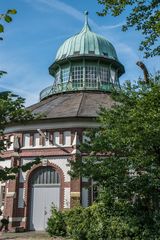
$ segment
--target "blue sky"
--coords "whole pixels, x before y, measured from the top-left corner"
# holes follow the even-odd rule
[[[132,29],[125,33],[121,31],[121,27],[125,20],[127,12],[117,18],[109,16],[105,17],[100,17],[95,13],[102,8],[97,2],[97,0],[27,0],[0,0],[0,13],[4,12],[8,9],[17,9],[17,14],[13,18],[13,22],[9,24],[5,24],[5,33],[3,34],[4,40],[0,42],[0,69],[9,72],[6,76],[0,79],[0,90],[4,90],[8,89],[25,98],[27,106],[36,102],[39,100],[39,92],[44,88],[52,84],[54,79],[48,74],[48,68],[53,62],[58,49],[65,39],[80,31],[84,22],[84,17],[83,12],[88,9],[89,13],[89,22],[93,31],[106,37],[115,47],[120,61],[125,67],[126,72],[120,79],[121,83],[129,79],[133,81],[143,74],[142,73],[135,63],[139,60],[144,61],[151,73],[154,74],[159,68],[160,62],[157,56],[147,60],[143,59],[143,54],[138,51],[138,46],[142,37],[140,33]]]

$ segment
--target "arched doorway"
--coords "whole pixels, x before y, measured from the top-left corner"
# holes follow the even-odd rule
[[[52,203],[58,210],[60,207],[60,179],[59,175],[52,167],[48,166],[44,167],[41,167],[34,171],[29,181],[30,181],[30,188],[31,192],[30,199],[30,217],[29,226],[30,230],[35,230],[40,231],[44,230],[47,226],[47,222],[49,217],[50,217]]]

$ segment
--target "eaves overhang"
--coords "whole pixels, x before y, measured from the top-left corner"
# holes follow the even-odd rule
[[[118,61],[112,58],[110,58],[106,56],[102,56],[90,54],[91,55],[86,54],[88,55],[73,55],[69,57],[65,58],[61,59],[63,60],[55,61],[49,68],[49,73],[54,76],[54,74],[57,69],[58,68],[64,64],[69,63],[73,63],[77,61],[89,60],[92,61],[99,61],[101,63],[105,63],[110,65],[118,69],[118,75],[119,77],[123,74],[125,73],[125,69],[123,65]]]

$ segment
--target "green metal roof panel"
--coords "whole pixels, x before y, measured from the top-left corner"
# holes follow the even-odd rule
[[[80,54],[81,56],[84,52],[85,46],[84,44],[84,40],[85,36],[83,35],[81,35],[81,41]]]
[[[55,61],[58,61],[64,59],[68,57],[71,57],[78,54],[79,55],[90,55],[90,54],[98,56],[105,56],[109,58],[116,59],[114,60],[118,61],[117,55],[115,50],[112,44],[107,40],[103,37],[91,31],[91,29],[88,23],[88,19],[87,17],[88,13],[86,13],[85,23],[83,28],[81,32],[66,40],[59,49],[57,53]]]

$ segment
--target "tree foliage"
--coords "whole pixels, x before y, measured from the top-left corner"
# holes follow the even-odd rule
[[[2,14],[0,14],[0,21],[3,21],[9,23],[13,20],[12,19],[11,15],[15,14],[18,12],[14,9],[9,9],[11,10],[7,10],[7,12]],[[3,33],[4,31],[4,25],[2,24],[0,24],[0,33]],[[2,36],[0,39],[1,40],[3,40]]]
[[[48,232],[50,236],[66,236],[67,233],[65,219],[65,215],[64,213],[57,210],[56,207],[52,206],[51,211],[51,215],[49,219],[48,218],[47,227],[47,232]]]
[[[12,123],[12,124],[17,123],[25,123],[23,122],[34,120],[34,119],[39,116],[34,116],[31,112],[25,109],[24,103],[24,99],[18,96],[13,94],[10,92],[1,92],[0,95],[0,152],[1,156],[0,161],[4,161],[3,156],[9,145],[12,144],[8,138],[6,137],[5,130],[8,125]],[[0,169],[0,181],[2,180],[6,180],[15,178],[15,174],[19,172],[20,167],[23,171],[26,171],[31,168],[31,166],[40,162],[39,158],[36,159],[31,163],[27,164],[23,166],[18,165],[10,168],[6,167],[4,169]]]
[[[48,220],[48,224],[47,231],[51,236],[62,236],[69,237],[74,240],[118,240],[152,240],[159,239],[159,229],[157,223],[157,229],[151,225],[150,228],[145,224],[141,222],[135,217],[134,210],[126,203],[117,201],[114,205],[112,202],[104,203],[100,202],[86,208],[80,207],[75,207],[67,211],[62,212],[58,211],[54,208],[51,212],[51,216]]]
[[[111,0],[98,0],[98,2],[104,6],[102,12],[98,13],[101,16],[105,16],[106,14],[110,14],[115,17],[120,15],[121,14],[127,9],[131,13],[127,16],[126,20],[126,24],[122,27],[123,32],[127,30],[131,27],[135,27],[136,30],[141,31],[144,36],[144,40],[142,41],[141,42],[139,49],[142,51],[144,51],[144,55],[146,58],[151,57],[156,55],[160,55],[160,47],[158,43],[158,42],[160,35],[160,4],[159,0],[150,0],[152,1],[146,0]]]
[[[150,80],[148,84],[140,81],[132,85],[130,82],[127,82],[120,92],[113,93],[114,104],[111,109],[102,109],[98,119],[100,125],[99,129],[91,130],[88,134],[90,140],[83,145],[81,150],[86,153],[90,157],[83,156],[81,160],[72,163],[72,176],[82,176],[92,178],[96,182],[100,189],[100,200],[106,203],[105,206],[109,206],[111,216],[115,215],[115,208],[117,203],[121,206],[128,206],[127,208],[119,207],[116,213],[119,217],[126,211],[129,219],[136,219],[137,226],[144,226],[145,235],[150,234],[150,238],[141,238],[144,239],[159,239],[154,237],[152,238],[153,232],[158,233],[157,227],[160,222],[160,164],[160,74],[157,77]]]

